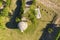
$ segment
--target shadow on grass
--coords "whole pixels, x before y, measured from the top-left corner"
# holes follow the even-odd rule
[[[57,39],[60,40],[60,37]]]
[[[22,5],[22,0],[17,0],[16,4],[17,6],[14,12],[13,13],[12,18],[11,16],[10,22],[6,23],[6,27],[9,28],[13,29],[18,28],[17,26],[18,22],[16,22],[16,17],[21,18],[21,13],[22,13],[21,9]]]
[[[54,24],[47,24],[46,28],[43,30],[43,33],[39,40],[55,40],[56,36],[58,36],[59,31],[57,30],[60,30],[60,27],[56,27],[56,25]],[[50,30],[48,29],[52,29],[52,31]],[[50,31],[50,32],[49,33],[49,31]],[[60,39],[59,38],[59,40],[60,40]]]

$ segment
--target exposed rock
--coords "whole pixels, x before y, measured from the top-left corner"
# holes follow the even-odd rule
[[[18,23],[18,26],[21,31],[22,32],[26,30],[28,26],[27,19],[24,17],[22,17],[21,22]]]
[[[36,18],[39,19],[41,18],[41,15],[40,8],[36,8],[35,11],[37,14],[36,13]]]
[[[25,22],[21,21],[21,23],[20,21],[18,25],[19,27],[19,28],[21,31],[22,32],[26,30],[28,26],[27,22]]]

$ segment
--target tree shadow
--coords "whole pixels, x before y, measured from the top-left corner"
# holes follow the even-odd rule
[[[60,37],[57,39],[60,40]]]
[[[13,13],[12,18],[11,16],[10,22],[6,23],[6,27],[9,28],[14,29],[19,27],[17,26],[18,22],[16,22],[16,17],[21,18],[21,13],[24,11],[21,11],[22,7],[22,0],[17,0],[16,4],[17,6],[14,12]]]
[[[55,40],[55,38],[58,34],[59,33],[58,30],[60,30],[60,27],[55,27],[58,25],[54,24],[47,24],[46,28],[43,30],[43,34],[42,35],[39,39],[40,40]],[[53,30],[50,34],[48,30],[49,30],[49,28]],[[51,30],[50,29],[50,31],[51,31]]]

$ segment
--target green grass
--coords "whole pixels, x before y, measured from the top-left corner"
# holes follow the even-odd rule
[[[11,0],[6,0],[7,7],[8,5],[10,8]]]
[[[6,7],[2,10],[0,15],[3,16],[8,16],[9,11],[9,7]]]
[[[0,8],[2,5],[2,0],[0,2]]]
[[[3,29],[2,26],[0,27],[0,40],[39,40],[40,36],[42,35],[43,32],[41,30],[43,30],[48,22],[49,23],[53,19],[53,16],[54,16],[55,12],[54,13],[53,10],[45,7],[44,5],[41,4],[38,4],[40,6],[40,11],[41,11],[42,16],[41,19],[37,20],[37,23],[36,26],[33,24],[29,26],[28,29],[25,32],[21,33],[19,29],[9,29],[5,27]],[[48,13],[45,12],[48,11]],[[46,10],[46,11],[43,10]],[[44,9],[42,10],[42,9]],[[7,19],[5,18],[5,19]],[[50,15],[51,14],[51,15]],[[0,19],[1,20],[1,19]],[[9,20],[9,19],[8,19]],[[2,20],[3,21],[3,20]],[[6,20],[5,20],[6,21]],[[4,22],[3,22],[4,23]],[[7,22],[6,22],[7,23]],[[4,24],[5,25],[5,24]]]
[[[60,0],[55,0],[57,1],[53,0],[48,0],[54,3],[58,6],[60,6],[59,2],[60,4]]]
[[[56,36],[56,40],[58,40],[60,36],[60,32],[59,31],[57,38]]]

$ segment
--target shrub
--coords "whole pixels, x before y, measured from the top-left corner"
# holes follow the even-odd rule
[[[36,16],[35,7],[33,4],[30,8],[29,12],[29,16],[28,16],[32,23],[36,23],[37,20],[35,14]]]
[[[24,10],[25,6],[25,0],[22,0],[22,7]]]
[[[59,30],[55,38],[55,40],[59,40],[60,34],[60,30]]]
[[[9,9],[10,8],[6,7],[2,10],[1,15],[2,16],[8,16],[9,10]]]
[[[2,1],[0,1],[0,8],[2,5]]]
[[[5,26],[6,20],[4,19],[7,19],[3,16],[0,16],[0,28],[4,28]]]
[[[52,27],[51,29],[50,27],[48,30],[49,33],[52,33],[53,31]]]
[[[7,6],[10,6],[11,2],[11,0],[6,0]]]

